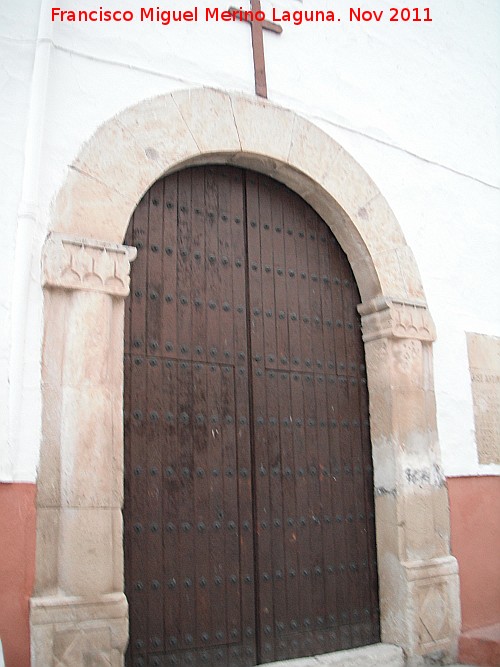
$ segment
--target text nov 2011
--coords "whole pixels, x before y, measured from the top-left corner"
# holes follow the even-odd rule
[[[261,10],[255,12],[243,8],[227,10],[222,10],[217,7],[194,7],[182,10],[166,10],[158,7],[142,7],[137,14],[130,10],[111,10],[100,7],[94,10],[67,10],[54,6],[51,11],[51,21],[68,22],[130,22],[136,20],[143,22],[156,22],[165,25],[178,22],[196,22],[200,20],[207,22],[253,21],[262,22],[269,19],[274,22],[288,22],[299,25],[305,22],[337,22],[346,19],[352,23],[383,22],[427,22],[431,21],[430,8],[408,7],[393,7],[386,10],[364,9],[360,7],[350,7],[347,14],[331,10],[288,10],[273,8],[267,13]]]

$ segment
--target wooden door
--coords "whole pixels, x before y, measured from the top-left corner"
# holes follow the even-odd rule
[[[130,607],[130,641],[126,664],[132,667],[179,665],[252,665],[379,642],[372,475],[365,369],[357,306],[359,295],[347,259],[325,224],[301,198],[276,182],[256,173],[223,166],[190,168],[159,180],[138,204],[125,240],[139,249],[133,266],[125,327],[125,585]]]

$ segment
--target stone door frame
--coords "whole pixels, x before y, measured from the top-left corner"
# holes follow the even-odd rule
[[[411,664],[420,664],[425,655],[455,656],[460,620],[457,565],[449,550],[449,516],[447,490],[440,464],[432,367],[432,344],[435,334],[415,261],[392,211],[372,180],[343,148],[309,121],[270,102],[206,88],[175,92],[138,103],[103,124],[84,146],[69,170],[55,201],[49,234],[43,252],[44,317],[43,368],[43,436],[37,488],[37,551],[35,591],[31,600],[32,667],[121,666],[128,638],[128,606],[123,590],[122,502],[123,498],[123,340],[124,300],[129,288],[129,271],[136,249],[121,245],[134,207],[153,183],[164,174],[193,164],[226,163],[260,171],[282,182],[303,197],[326,222],[348,256],[359,287],[367,369],[375,485],[375,499],[382,641],[402,646]]]

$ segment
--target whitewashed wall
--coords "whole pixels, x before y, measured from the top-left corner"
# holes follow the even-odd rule
[[[35,46],[38,28],[38,2],[9,2],[0,4],[0,225],[2,245],[2,253],[0,263],[0,480],[33,481],[35,473],[35,467],[38,456],[39,430],[37,416],[33,435],[22,454],[14,444],[12,435],[9,431],[9,412],[13,381],[9,368],[12,349],[12,315],[14,255],[16,242],[17,214],[21,205],[25,155],[25,139],[28,119]],[[38,363],[37,359],[29,383],[36,386],[36,403],[40,403]],[[30,306],[40,302],[40,292],[34,294]],[[35,348],[35,357],[39,356]]]
[[[339,1],[333,6],[342,20],[332,24],[283,25],[283,35],[264,34],[270,100],[308,117],[342,144],[370,174],[390,203],[416,256],[438,335],[435,351],[435,374],[440,438],[446,475],[500,474],[500,466],[481,466],[477,464],[465,331],[500,335],[500,223],[499,87],[500,79],[500,4],[495,0],[427,0],[421,4],[381,0],[368,4]],[[1,172],[3,179],[0,213],[4,253],[0,267],[0,320],[7,328],[0,345],[0,478],[35,481],[40,435],[40,384],[41,294],[38,284],[39,250],[48,226],[50,205],[65,176],[66,168],[97,127],[123,108],[153,95],[203,85],[253,94],[253,70],[249,25],[236,23],[140,24],[53,24],[42,20],[37,60],[40,64],[51,45],[46,91],[45,115],[35,107],[43,103],[44,95],[33,96],[31,83],[41,0],[4,0],[0,8],[1,108],[0,116]],[[28,154],[29,174],[39,176],[36,199],[27,203],[37,213],[32,232],[31,279],[26,314],[12,308],[12,283],[17,217],[21,201],[21,184]],[[387,17],[390,5],[430,7],[433,23],[348,24],[348,6],[383,9]],[[42,18],[56,5],[77,9],[100,7],[137,10],[142,4],[136,0],[42,2]],[[276,0],[275,6],[282,9],[331,9],[333,4],[320,0]],[[30,121],[41,150],[39,155],[23,148]],[[27,338],[9,336],[11,324],[25,321]],[[167,7],[189,9],[197,3],[179,0]],[[23,393],[16,398],[15,388],[23,381]],[[230,2],[210,2],[225,10]],[[263,9],[270,12],[271,2],[262,0]],[[29,116],[30,95],[34,112]]]

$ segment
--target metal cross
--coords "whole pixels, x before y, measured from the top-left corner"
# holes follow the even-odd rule
[[[263,34],[264,29],[280,34],[282,33],[282,27],[275,23],[266,20],[260,21],[243,18],[241,19],[251,24],[251,30],[255,80],[255,91],[257,95],[267,99],[267,88],[264,51]],[[251,0],[251,11],[254,18],[256,13],[261,11],[260,0]],[[230,7],[228,11],[241,13],[241,8]]]

